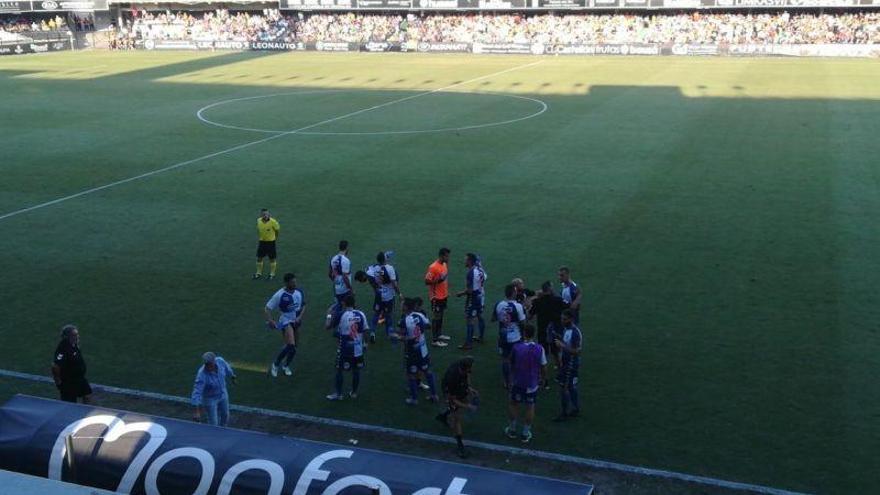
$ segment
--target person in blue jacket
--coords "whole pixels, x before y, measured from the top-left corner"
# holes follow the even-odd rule
[[[221,357],[212,352],[206,352],[202,356],[204,364],[198,369],[191,397],[192,404],[195,408],[194,417],[195,421],[201,421],[204,415],[206,423],[213,425],[227,426],[229,418],[229,397],[227,387],[227,379],[235,384],[236,376],[231,366]]]

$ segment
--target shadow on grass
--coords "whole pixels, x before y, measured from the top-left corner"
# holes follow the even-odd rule
[[[551,81],[505,83],[505,87],[548,103],[550,110],[538,118],[502,127],[423,135],[330,137],[286,136],[309,161],[309,167],[290,172],[272,163],[273,154],[290,153],[277,142],[234,152],[236,157],[258,152],[267,170],[248,164],[274,181],[306,184],[295,197],[301,209],[326,210],[341,170],[354,190],[366,189],[388,176],[401,184],[393,202],[407,206],[399,225],[422,235],[425,224],[455,222],[463,233],[461,241],[480,245],[490,259],[494,285],[518,274],[514,265],[526,258],[542,268],[528,274],[530,284],[551,277],[560,259],[579,267],[590,296],[585,324],[590,348],[583,380],[584,419],[559,426],[548,421],[556,407],[555,393],[542,394],[535,444],[544,449],[811,491],[865,493],[878,482],[867,457],[849,455],[876,448],[877,424],[853,421],[851,394],[875,368],[849,360],[847,342],[865,328],[841,325],[841,318],[870,314],[870,304],[847,297],[849,280],[836,267],[861,268],[843,255],[866,243],[851,232],[876,229],[843,214],[852,180],[870,180],[869,157],[876,157],[876,143],[864,140],[880,113],[880,101],[862,100],[685,97],[677,87],[575,85],[578,94],[541,94]],[[241,403],[416,429],[429,429],[430,421],[387,404],[399,404],[399,355],[379,346],[373,353],[363,401],[330,410],[317,392],[328,386],[328,375],[300,373],[300,386],[281,395],[256,371],[236,394]],[[172,97],[184,87],[212,101],[250,95],[314,89],[308,86],[287,87],[226,84],[162,83],[151,81],[254,59],[255,54],[230,54],[109,76],[103,80],[141,83]],[[156,375],[126,368],[125,356],[117,356],[118,334],[109,333],[94,341],[95,373],[108,383],[177,393],[190,364]],[[499,388],[494,350],[489,345],[475,351],[481,364],[475,375],[484,392],[484,410],[468,425],[468,436],[497,443],[504,420],[505,393]],[[417,95],[425,90],[346,89],[338,98],[363,97],[338,115]],[[29,333],[22,332],[0,356],[20,368],[39,361]],[[439,170],[445,196],[468,205],[464,215],[425,200],[425,185]],[[324,370],[334,350],[329,339],[296,357],[302,370]],[[263,357],[234,345],[241,336],[223,328],[214,342],[231,358],[257,363]],[[30,81],[36,88],[71,97],[90,91],[89,81]],[[197,356],[207,338],[203,333],[181,337],[163,359],[172,364],[180,354]],[[210,192],[194,196],[237,195],[246,187],[217,180],[212,189],[177,170],[181,189],[190,182]],[[501,110],[489,104],[458,111],[439,99],[424,112],[456,111],[479,118]],[[314,225],[338,220],[305,212],[297,220],[305,238]],[[155,145],[147,133],[127,146],[128,153],[148,155]],[[376,199],[351,198],[350,215],[376,211]],[[162,337],[143,327],[145,348],[162,349]],[[400,119],[418,120],[412,100],[399,102]],[[112,299],[95,305],[95,314],[113,303],[115,280],[99,282]],[[260,136],[198,127],[200,135],[211,132],[247,140]],[[359,218],[372,233],[390,229],[386,222]],[[211,314],[213,301],[193,304],[193,313]],[[162,203],[158,193],[146,189],[139,201]],[[435,353],[437,369],[451,362],[452,354]],[[20,299],[29,302],[44,296],[42,285]],[[844,151],[837,140],[842,134],[859,143]],[[305,274],[305,286],[320,287],[326,280]],[[321,315],[312,311],[308,326],[319,328]],[[149,163],[153,169],[194,156],[179,156],[166,163]],[[173,327],[174,321],[163,321],[154,328]],[[876,400],[861,407],[876,412]],[[146,281],[163,274],[141,273]],[[501,286],[489,285],[494,299]]]

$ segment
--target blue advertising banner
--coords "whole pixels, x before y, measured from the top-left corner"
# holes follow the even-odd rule
[[[175,493],[202,495],[257,494],[336,495],[588,495],[593,491],[591,486],[458,464],[263,434],[18,395],[0,407],[0,469],[13,471],[125,493],[153,495]],[[67,451],[67,444],[72,446],[72,464]]]

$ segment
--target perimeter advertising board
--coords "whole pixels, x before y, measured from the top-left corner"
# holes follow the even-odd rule
[[[426,459],[288,438],[31,397],[15,396],[0,409],[0,469],[12,471],[132,494],[189,493],[204,495],[252,495],[261,494],[326,495],[376,493],[383,495],[590,495],[591,486]],[[73,460],[73,472],[68,465],[69,454]]]
[[[279,0],[279,9],[306,10],[349,10],[357,7],[356,0]]]
[[[580,10],[587,11],[613,9],[642,10],[721,9],[730,9],[833,8],[856,8],[860,6],[880,6],[880,0],[279,0],[279,8],[283,10],[376,10],[399,11],[447,10],[526,11]],[[11,4],[8,8],[13,9],[12,4],[29,2],[5,2],[0,0],[0,5]],[[175,0],[154,0],[159,3],[170,3]],[[59,0],[47,0],[48,2],[63,3]],[[93,0],[97,2],[105,2],[108,0]]]
[[[108,0],[44,0],[42,1],[36,0],[31,2],[33,11],[45,11],[49,12],[62,11],[85,11],[108,10]]]
[[[0,14],[11,13],[19,13],[29,11],[31,7],[31,2],[27,1],[0,1]]]
[[[70,40],[56,40],[52,41],[36,41],[24,43],[20,43],[0,44],[0,56],[7,55],[18,55],[40,53],[63,51],[72,49]]]
[[[753,55],[839,57],[880,57],[880,45],[837,44],[791,45],[672,44],[644,43],[568,44],[509,43],[418,42],[410,41],[402,44],[395,42],[378,42],[356,43],[337,41],[293,42],[260,42],[208,40],[147,40],[136,43],[136,48],[151,50],[203,50],[276,51],[373,52],[469,53],[482,54],[561,55],[609,55],[632,56],[661,55],[694,56],[744,56]]]

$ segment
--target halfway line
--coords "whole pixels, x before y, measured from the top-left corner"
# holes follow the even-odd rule
[[[542,63],[544,61],[539,61],[518,66],[446,86],[401,98],[355,111],[315,123],[296,129],[280,133],[225,149],[192,159],[99,186],[88,189],[49,201],[0,215],[0,221],[19,215],[74,199],[107,189],[187,166],[196,163],[277,139],[286,136],[299,133],[316,127],[348,118],[368,112],[453,88]]]

